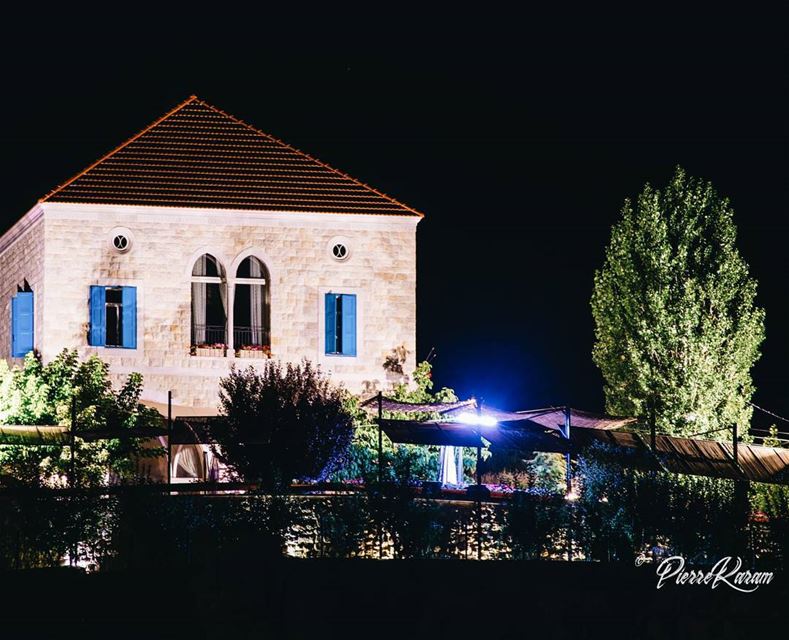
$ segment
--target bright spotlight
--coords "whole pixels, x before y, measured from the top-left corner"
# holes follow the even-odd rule
[[[470,412],[462,412],[453,418],[457,421],[465,424],[483,426],[494,426],[497,424],[497,420],[491,416],[482,415]]]

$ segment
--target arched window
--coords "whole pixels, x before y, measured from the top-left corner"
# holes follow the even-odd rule
[[[251,256],[244,259],[238,267],[236,274],[233,314],[234,318],[234,349],[241,349],[254,347],[261,348],[270,346],[270,295],[269,274],[265,266],[258,258]]]
[[[227,340],[227,292],[224,271],[221,265],[215,257],[209,254],[203,254],[195,263],[192,273],[192,345],[199,350],[203,349],[224,350]]]
[[[172,471],[172,477],[176,479],[187,479],[200,480],[205,479],[206,475],[205,453],[200,445],[174,445],[172,448],[173,464]]]

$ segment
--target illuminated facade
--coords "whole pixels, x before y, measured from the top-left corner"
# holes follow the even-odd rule
[[[381,365],[393,348],[403,344],[409,353],[405,371],[412,370],[415,346],[416,228],[422,214],[201,101],[194,96],[45,197],[0,238],[0,291],[6,328],[0,330],[0,350],[13,361],[35,348],[47,362],[64,348],[77,348],[82,358],[95,353],[108,362],[115,380],[137,370],[145,377],[144,399],[162,404],[173,390],[175,405],[201,412],[216,407],[218,379],[234,364],[259,366],[269,356],[287,361],[312,360],[353,391],[375,391],[393,381]]]

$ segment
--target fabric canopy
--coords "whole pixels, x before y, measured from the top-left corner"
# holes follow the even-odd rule
[[[382,410],[390,412],[417,413],[435,413],[442,414],[466,408],[473,408],[476,404],[474,399],[450,403],[413,403],[403,402],[384,397],[381,400],[381,406]],[[378,410],[379,397],[375,395],[362,402],[360,406],[367,409]]]
[[[571,428],[577,427],[608,430],[613,429],[619,429],[626,425],[637,422],[635,418],[606,416],[572,408],[558,407],[548,407],[550,408],[520,412],[516,415],[524,416],[524,418],[544,427],[554,429],[562,429],[565,421],[565,412],[569,410]]]
[[[37,426],[15,425],[0,425],[0,444],[18,444],[45,445],[68,444],[71,436],[70,428],[66,426]],[[84,441],[93,441],[132,437],[141,438],[153,438],[167,435],[167,430],[163,428],[149,427],[132,429],[75,430],[74,435]]]
[[[380,423],[382,429],[393,442],[428,445],[475,447],[482,446],[482,442],[476,428],[466,424],[455,422],[396,420],[382,419]]]
[[[757,445],[738,443],[736,464],[732,443],[713,440],[703,440],[662,435],[656,435],[654,453],[649,443],[649,437],[634,433],[603,430],[579,429],[571,435],[574,447],[583,448],[598,443],[609,445],[617,454],[617,460],[628,466],[710,477],[782,484],[789,484],[789,450]]]
[[[40,426],[18,425],[0,425],[0,444],[58,444],[67,443],[69,439],[69,428],[62,426]]]
[[[631,431],[617,431],[616,427],[634,423],[633,419],[607,417],[570,409],[570,439],[564,438],[561,432],[564,425],[564,408],[549,409],[518,413],[483,411],[481,415],[518,416],[511,420],[502,420],[493,425],[473,425],[446,419],[422,422],[409,420],[382,420],[380,425],[393,442],[429,445],[478,447],[486,439],[493,450],[542,451],[564,453],[581,451],[596,444],[609,445],[616,462],[628,467],[718,478],[784,484],[789,484],[789,449],[738,443],[736,464],[732,443],[713,440],[701,440],[663,435],[656,435],[654,452],[643,433]]]

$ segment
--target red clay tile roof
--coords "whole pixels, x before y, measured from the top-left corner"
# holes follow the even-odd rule
[[[419,212],[210,105],[192,96],[125,143],[44,197],[41,201],[114,204],[335,213],[422,216]]]

